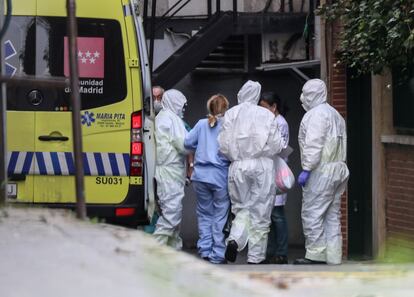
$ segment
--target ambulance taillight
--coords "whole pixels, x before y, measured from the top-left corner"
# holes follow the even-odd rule
[[[142,139],[142,115],[141,110],[132,114],[131,119],[131,143],[130,166],[130,176],[142,176],[143,168],[143,148],[144,150]]]

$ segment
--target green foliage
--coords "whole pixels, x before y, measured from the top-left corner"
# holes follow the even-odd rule
[[[329,21],[340,20],[344,27],[340,35],[340,41],[338,53],[340,58],[340,62],[354,69],[360,74],[372,72],[376,74],[381,73],[384,67],[399,68],[404,72],[407,70],[408,65],[412,64],[414,60],[414,0],[337,0],[334,4],[321,6],[316,13],[324,17]]]
[[[385,258],[376,261],[382,263],[414,263],[414,241],[407,236],[399,235],[400,236],[395,236],[388,238],[384,247],[383,246]]]

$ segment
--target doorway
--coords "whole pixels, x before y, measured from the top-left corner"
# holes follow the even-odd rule
[[[349,259],[361,260],[372,258],[372,126],[371,103],[371,75],[365,75],[357,77],[352,70],[347,70],[347,107],[348,155],[348,164],[350,172],[350,177],[348,185],[348,255]]]

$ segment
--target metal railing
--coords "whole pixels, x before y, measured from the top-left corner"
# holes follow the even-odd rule
[[[64,77],[59,77],[45,78],[34,76],[15,77],[0,75],[0,81],[2,89],[1,104],[4,108],[1,109],[2,121],[0,124],[2,131],[6,131],[6,96],[5,85],[30,86],[36,88],[64,88],[70,86],[71,90],[72,117],[73,143],[75,167],[76,203],[77,217],[81,219],[86,219],[86,208],[84,192],[84,177],[82,153],[82,141],[80,111],[81,107],[80,101],[79,80],[77,56],[77,32],[76,9],[76,0],[66,0],[67,16],[67,25],[69,45],[69,80]],[[6,192],[4,188],[7,184],[7,174],[2,174],[0,180],[2,188],[1,199],[0,203],[6,199]],[[2,171],[5,171],[6,161],[6,148],[1,157]],[[1,139],[2,143],[5,144],[6,134],[2,132]],[[11,1],[8,1],[8,8],[9,16],[11,16]],[[2,59],[1,65],[2,71],[4,68],[4,59]],[[1,38],[0,44],[4,44]]]
[[[154,45],[155,35],[158,30],[162,28],[174,17],[185,7],[193,0],[178,0],[165,12],[159,17],[156,16],[157,0],[152,0],[151,5],[151,17],[148,16],[148,10],[149,2],[148,0],[144,0],[143,16],[144,28],[146,32],[150,31],[149,38],[149,61],[152,72],[154,49]],[[207,0],[207,11],[205,15],[204,15],[207,19],[211,19],[213,17],[213,13],[212,9],[214,0]],[[237,0],[233,0],[233,5],[232,7],[234,23],[237,23],[238,11]],[[216,0],[216,13],[221,11],[221,0]]]

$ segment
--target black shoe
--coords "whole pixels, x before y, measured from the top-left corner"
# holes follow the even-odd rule
[[[270,264],[270,262],[266,259],[258,263],[250,262],[246,262],[249,264],[254,264],[252,265],[257,264]]]
[[[271,264],[288,264],[288,260],[287,256],[275,256],[273,257],[269,260],[270,265]]]
[[[296,259],[293,263],[293,264],[300,265],[309,265],[322,264],[326,264],[326,262],[324,261],[316,261],[305,258],[298,258],[300,259]]]
[[[219,262],[212,262],[210,261],[211,264],[219,264],[217,265],[222,264],[227,264],[227,260],[223,260]]]
[[[209,257],[202,257],[202,259],[206,261],[210,261]]]
[[[237,252],[238,246],[235,240],[230,240],[227,245],[226,251],[225,254],[225,259],[230,262],[235,262],[235,261],[237,257]]]

